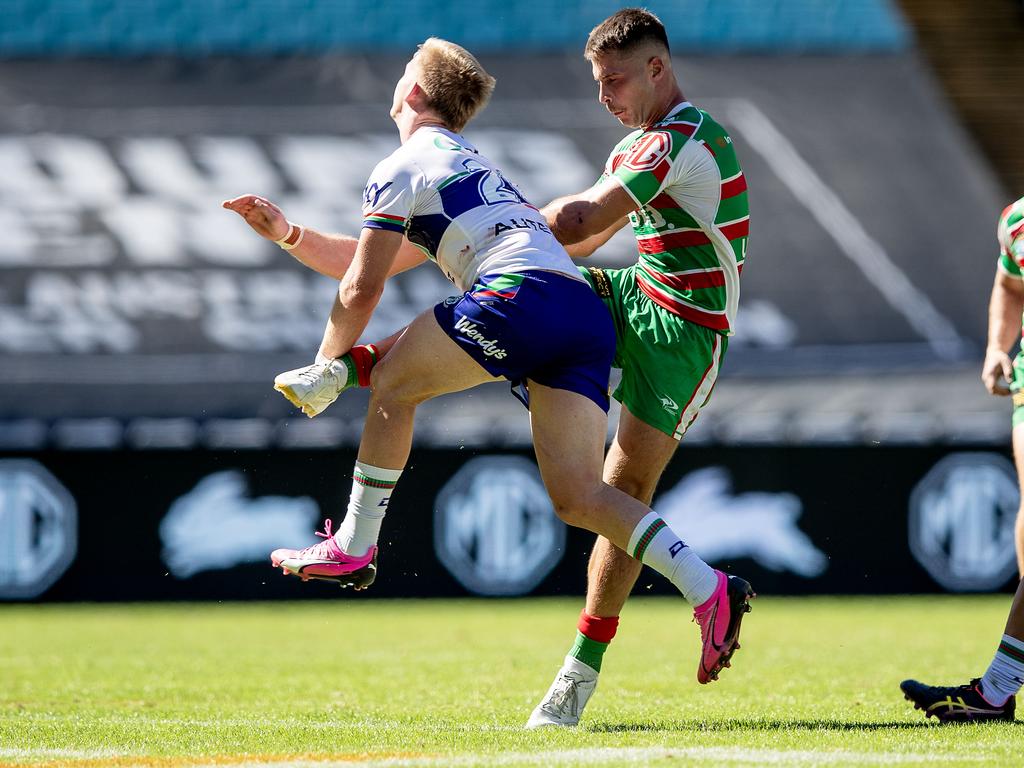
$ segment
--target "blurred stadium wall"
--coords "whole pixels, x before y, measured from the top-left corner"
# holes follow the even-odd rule
[[[267,548],[306,541],[320,516],[341,514],[366,399],[351,392],[314,421],[298,416],[270,387],[274,374],[312,358],[335,285],[306,271],[218,206],[221,199],[253,191],[277,200],[291,218],[325,230],[355,232],[367,172],[398,143],[387,113],[393,85],[417,42],[433,34],[474,49],[499,81],[495,98],[467,132],[539,204],[590,185],[623,130],[600,106],[581,48],[592,25],[625,4],[606,0],[322,2],[307,0],[0,0],[0,488],[0,598],[296,597],[300,590],[262,583]],[[738,329],[712,403],[687,437],[656,501],[681,519],[710,558],[753,574],[761,591],[891,591],[1000,588],[1010,577],[1016,485],[1008,462],[1009,405],[986,395],[977,379],[995,258],[994,219],[1013,195],[1001,187],[998,156],[967,127],[976,125],[942,67],[938,79],[928,61],[944,60],[935,25],[1021,25],[1017,15],[937,16],[913,2],[903,11],[888,0],[679,0],[646,4],[666,21],[684,93],[731,128],[750,186],[753,229]],[[413,464],[396,501],[409,505],[392,519],[397,574],[377,594],[579,592],[588,537],[553,524],[528,463],[529,420],[502,385],[432,402],[422,409]],[[451,290],[440,274],[424,267],[393,281],[367,335],[389,334]],[[620,266],[636,258],[631,237],[620,234],[595,261]],[[102,554],[128,536],[145,538],[113,565]],[[508,495],[488,493],[474,477],[513,478]],[[127,569],[140,576],[132,585],[115,576]],[[432,551],[416,554],[414,545],[433,539]]]

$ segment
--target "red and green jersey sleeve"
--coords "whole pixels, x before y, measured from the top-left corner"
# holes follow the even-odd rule
[[[669,184],[672,162],[688,138],[688,136],[673,129],[662,129],[633,133],[612,152],[605,174],[616,179],[640,207],[650,202]]]
[[[379,229],[404,233],[413,211],[414,199],[414,179],[420,170],[410,163],[398,161],[392,156],[379,163],[371,174],[364,190],[362,211],[364,228]]]
[[[1000,246],[1000,254],[998,260],[998,267],[1000,271],[1015,277],[1024,278],[1024,228],[1024,197],[1005,208],[999,219],[997,231],[997,236]]]

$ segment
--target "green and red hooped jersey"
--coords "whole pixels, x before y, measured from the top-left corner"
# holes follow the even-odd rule
[[[1000,216],[997,227],[997,237],[1000,248],[998,263],[999,270],[1012,276],[1019,278],[1024,277],[1024,216],[1024,198],[1021,198],[1005,208]]]
[[[639,259],[635,274],[638,286],[653,302],[679,317],[729,335],[733,333],[739,298],[739,279],[746,253],[749,227],[747,185],[729,134],[706,113],[686,101],[673,108],[665,119],[646,130],[634,131],[615,147],[608,160],[602,178],[615,178],[638,205],[629,218],[638,243]]]

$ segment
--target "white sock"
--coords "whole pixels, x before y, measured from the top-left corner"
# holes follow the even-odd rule
[[[659,572],[673,583],[691,605],[695,607],[704,603],[713,595],[718,583],[716,571],[709,566],[680,539],[667,525],[661,517],[652,511],[639,522],[631,535],[627,551],[634,557]]]
[[[982,679],[981,686],[985,699],[995,706],[1002,706],[1010,696],[1015,695],[1024,685],[1024,641],[1004,634],[999,647],[987,671]]]
[[[334,536],[335,542],[346,554],[357,556],[365,555],[371,547],[377,543],[382,522],[387,511],[388,502],[402,471],[380,468],[356,461],[354,470],[352,488],[346,514],[341,526]]]

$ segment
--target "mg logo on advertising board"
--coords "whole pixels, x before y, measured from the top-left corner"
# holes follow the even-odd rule
[[[521,595],[530,592],[546,577],[562,557],[566,537],[565,526],[556,516],[535,464],[525,458],[513,456],[483,456],[469,460],[455,473],[438,494],[435,507],[434,530],[435,550],[440,561],[463,586],[477,594],[493,596]]]
[[[0,464],[0,598],[15,599],[31,599],[45,592],[67,569],[75,558],[77,547],[77,510],[75,500],[62,484],[39,463],[29,460],[2,460]]]
[[[959,453],[945,457],[929,471],[911,493],[909,515],[909,544],[914,557],[940,585],[952,591],[980,591],[1002,587],[1016,570],[1014,524],[1020,497],[1014,466],[1003,456],[992,453]]]

